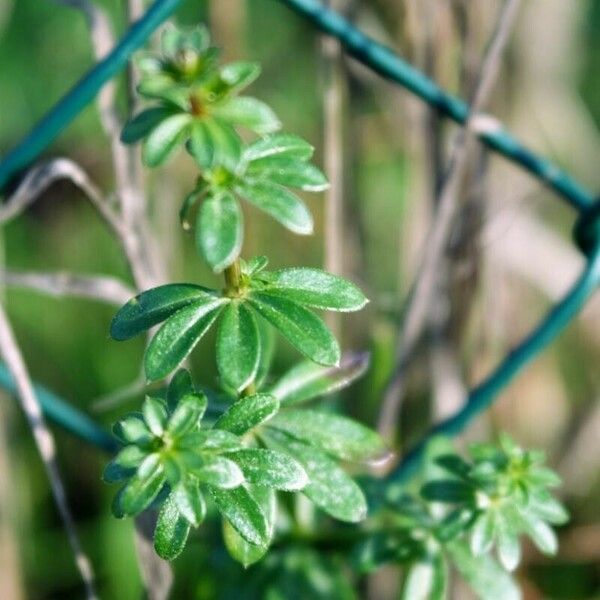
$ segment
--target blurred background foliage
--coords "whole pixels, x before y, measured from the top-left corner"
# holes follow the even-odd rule
[[[392,361],[400,307],[415,270],[430,213],[432,181],[440,171],[435,147],[445,156],[455,128],[447,123],[439,127],[419,102],[351,62],[345,65],[346,86],[344,150],[345,174],[344,271],[366,289],[372,301],[367,312],[343,317],[343,348],[372,350],[372,366],[367,376],[340,399],[354,415],[373,425]],[[453,287],[454,342],[465,383],[473,385],[523,336],[574,277],[583,262],[568,241],[573,216],[545,190],[503,160],[481,154],[477,159],[487,173],[486,185],[466,187],[463,217],[470,229],[459,239]],[[523,444],[542,447],[567,481],[562,492],[574,518],[561,532],[561,552],[551,561],[530,550],[519,574],[527,598],[600,598],[599,441],[600,422],[600,304],[596,298],[553,348],[526,370],[468,436],[483,439],[504,428]],[[525,4],[492,109],[518,136],[543,155],[549,155],[593,189],[599,189],[600,107],[600,1],[531,0]],[[90,301],[47,297],[30,290],[2,289],[32,377],[107,424],[139,402],[139,396],[106,410],[98,399],[138,378],[143,340],[123,345],[109,340],[108,327],[114,308]],[[275,108],[286,128],[315,143],[318,163],[322,163],[323,73],[319,38],[310,26],[274,0],[186,0],[176,16],[182,24],[206,20],[226,57],[261,61],[264,72],[251,91]],[[23,418],[15,404],[3,396],[0,406],[0,598],[79,598],[79,581],[42,467]],[[47,0],[0,0],[0,155],[12,147],[93,62],[87,28],[80,12]],[[466,96],[500,3],[489,0],[427,0],[364,0],[352,3],[350,16],[371,35],[393,46],[450,90]],[[4,266],[13,270],[62,270],[129,277],[121,252],[91,207],[69,182],[54,184],[27,213],[2,229],[1,243]],[[96,568],[102,598],[137,598],[141,592],[130,524],[110,517],[111,490],[99,480],[105,456],[57,430],[60,463],[84,543]],[[162,170],[148,174],[148,191],[156,232],[167,258],[171,278],[220,285],[195,255],[192,239],[182,241],[177,229],[177,207],[193,178],[193,166],[182,156]],[[306,240],[287,233],[248,208],[245,255],[269,254],[273,266],[323,264],[323,212],[320,194],[305,197],[316,218],[316,235]],[[175,566],[177,586],[173,597],[217,597],[235,597],[239,570],[220,548],[210,547],[202,532]],[[68,156],[79,162],[105,191],[112,190],[110,148],[100,126],[96,105],[89,105],[46,154]],[[401,418],[400,441],[407,445],[449,407],[436,405],[427,357],[417,363]],[[192,363],[198,379],[211,383],[215,375],[210,341],[203,341]],[[110,14],[117,34],[127,25],[121,0],[97,0]],[[318,572],[331,566],[300,549],[296,559]],[[276,359],[276,372],[290,364],[294,354],[282,343]],[[260,587],[269,566],[242,574]],[[278,553],[270,560],[275,577]]]

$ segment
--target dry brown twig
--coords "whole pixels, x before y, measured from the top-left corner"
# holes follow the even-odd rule
[[[138,148],[124,146],[120,140],[122,125],[116,106],[116,85],[111,81],[100,93],[97,102],[103,127],[111,143],[113,168],[115,176],[116,190],[124,232],[121,240],[137,289],[142,290],[154,287],[165,278],[164,268],[154,238],[151,234],[143,188],[143,179]],[[148,544],[148,534],[153,528],[153,522],[138,519],[136,530],[136,547],[142,576],[149,597],[158,600],[166,597],[171,586],[172,574],[169,564],[159,559]],[[71,5],[84,11],[87,18],[96,59],[101,59],[115,43],[109,22],[101,9],[86,0],[65,0]],[[128,19],[136,19],[143,9],[143,4],[138,0],[127,0]],[[134,75],[131,68],[128,73],[130,92],[132,88]],[[130,109],[133,104],[133,94],[130,94]],[[163,585],[157,586],[157,578],[163,581]]]
[[[122,236],[122,229],[117,212],[106,199],[100,190],[89,177],[82,167],[70,159],[59,157],[36,165],[30,169],[15,191],[4,203],[0,204],[0,226],[20,215],[27,209],[56,181],[66,179],[82,190],[103,219],[117,236]]]
[[[36,396],[22,356],[4,309],[0,304],[0,352],[15,382],[22,407],[31,429],[38,451],[46,469],[53,495],[75,557],[75,561],[84,583],[86,590],[86,599],[91,600],[97,598],[94,585],[94,577],[90,561],[82,549],[75,527],[74,521],[68,505],[64,486],[61,479],[56,458],[55,444],[54,439],[45,422],[39,402]]]
[[[323,92],[324,148],[324,166],[329,179],[330,185],[325,194],[324,266],[327,271],[340,275],[344,275],[343,254],[343,243],[344,213],[343,206],[344,184],[344,106],[347,86],[341,45],[337,39],[325,35],[321,42],[324,88]],[[326,321],[336,336],[341,334],[341,322],[338,313],[329,313]],[[326,4],[339,12],[344,12],[343,0],[327,0]]]
[[[112,277],[100,275],[80,275],[67,272],[24,272],[8,270],[0,271],[0,286],[34,290],[46,295],[57,297],[76,297],[102,301],[111,304],[121,306],[135,295],[135,291],[119,279]]]
[[[448,242],[461,184],[469,162],[470,151],[477,138],[477,133],[499,125],[492,118],[482,113],[490,98],[500,68],[502,55],[508,43],[520,4],[520,0],[506,0],[502,9],[488,50],[485,55],[471,105],[471,114],[454,148],[445,180],[440,191],[437,211],[425,246],[423,259],[416,280],[412,286],[400,333],[394,370],[386,389],[378,422],[378,428],[381,434],[389,438],[394,430],[406,384],[406,371],[427,321],[432,293],[436,287],[438,266]]]

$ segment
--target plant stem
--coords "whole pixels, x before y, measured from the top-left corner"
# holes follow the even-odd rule
[[[231,265],[224,270],[224,276],[226,285],[225,290],[226,295],[233,297],[237,297],[239,295],[241,284],[241,271],[240,260],[238,257]],[[256,393],[256,386],[253,380],[247,387],[242,390],[239,397],[247,397]]]
[[[239,258],[238,257],[229,267],[225,268],[224,272],[224,276],[226,285],[225,291],[227,295],[238,295],[240,290],[241,280],[241,270]]]
[[[252,381],[247,387],[243,389],[241,393],[241,397],[247,397],[255,394],[257,390],[256,389],[256,385],[254,381]]]

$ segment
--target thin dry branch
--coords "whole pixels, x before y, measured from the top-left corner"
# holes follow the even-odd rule
[[[57,464],[54,439],[44,420],[39,402],[36,396],[22,356],[4,308],[0,304],[0,351],[15,382],[22,407],[32,431],[37,448],[46,470],[56,504],[65,528],[72,549],[75,557],[75,561],[84,583],[88,600],[92,600],[97,598],[94,586],[94,577],[90,561],[83,551],[76,530],[74,521],[68,505],[65,491]]]
[[[158,557],[154,549],[152,539],[154,529],[156,525],[157,515],[156,511],[148,510],[138,516],[135,521],[135,546],[141,573],[149,600],[167,600],[174,580],[174,575],[170,563]]]
[[[135,194],[128,177],[129,159],[126,148],[120,141],[120,133],[123,126],[116,107],[116,99],[117,89],[115,80],[111,80],[99,92],[97,102],[102,126],[111,142],[113,165],[120,193],[127,198],[121,197],[121,204],[130,204],[130,194]],[[99,61],[105,57],[115,45],[115,41],[109,19],[103,10],[88,0],[54,0],[54,2],[79,10],[84,14],[90,34],[95,59]]]
[[[395,367],[385,392],[377,428],[385,436],[389,438],[394,430],[406,384],[406,371],[425,326],[433,292],[436,288],[438,268],[448,241],[462,181],[469,164],[470,151],[477,138],[475,134],[483,127],[489,127],[489,120],[481,118],[481,114],[489,100],[501,63],[503,52],[508,43],[520,4],[520,0],[506,0],[500,14],[497,25],[483,63],[471,106],[471,115],[453,151],[447,175],[440,190],[438,208],[426,244],[422,264],[410,294],[399,339]]]
[[[157,247],[156,240],[152,234],[148,218],[139,147],[125,146],[120,139],[122,123],[117,110],[116,83],[112,82],[101,90],[97,100],[102,126],[111,144],[111,153],[123,232],[120,238],[137,288],[141,290],[153,287],[165,279],[164,264]],[[70,5],[83,10],[87,17],[95,56],[99,61],[114,45],[114,36],[109,22],[102,10],[87,0],[66,0]],[[167,597],[173,577],[168,563],[160,560],[152,550],[138,553],[141,573],[149,598]],[[128,21],[137,18],[143,10],[143,2],[139,0],[127,0]],[[133,91],[135,75],[131,67],[128,71],[129,108],[134,109]],[[141,547],[147,546],[139,533],[139,516],[136,531],[136,546]],[[156,577],[163,580],[161,585],[156,581]]]
[[[341,43],[333,37],[324,36],[321,43],[323,63],[324,92],[323,103],[324,137],[324,165],[331,185],[325,194],[324,262],[326,271],[339,275],[344,275],[343,250],[344,211],[343,206],[344,184],[344,106],[346,91],[346,81]],[[327,315],[327,323],[338,337],[341,333],[341,323],[339,314],[331,313]],[[327,0],[326,4],[339,11],[343,8],[341,0]]]
[[[0,208],[0,225],[4,224],[20,215],[39,198],[42,193],[54,182],[63,179],[68,179],[84,192],[86,196],[102,217],[122,247],[138,289],[145,289],[152,286],[155,279],[149,274],[142,256],[144,244],[135,231],[128,226],[83,169],[75,162],[66,158],[58,158],[34,166],[26,175],[16,190]]]
[[[0,225],[4,224],[20,215],[39,198],[41,194],[55,182],[66,178],[83,191],[92,204],[115,233],[122,236],[122,229],[118,215],[114,209],[107,201],[100,190],[92,181],[82,167],[68,158],[59,157],[36,165],[30,169],[15,191],[0,207]]]
[[[112,161],[116,185],[116,195],[119,203],[121,222],[121,239],[136,285],[140,290],[155,286],[163,276],[161,265],[147,219],[146,206],[143,190],[143,178],[140,164],[139,149],[124,145],[119,138],[123,125],[117,106],[117,90],[115,80],[104,85],[97,98],[97,104],[103,129],[110,141]],[[90,34],[95,58],[99,61],[114,47],[115,41],[110,22],[104,11],[88,0],[53,0],[81,11],[85,14]],[[139,7],[129,7],[129,16],[134,19],[139,11]]]
[[[120,306],[125,303],[135,295],[135,291],[117,278],[100,275],[79,275],[67,272],[23,272],[8,270],[0,271],[0,286],[30,289],[48,295],[56,297],[76,297],[97,300]]]

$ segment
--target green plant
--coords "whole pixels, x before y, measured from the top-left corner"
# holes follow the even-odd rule
[[[356,549],[356,560],[361,570],[370,571],[385,563],[394,562],[406,566],[402,598],[444,598],[447,590],[448,564],[452,564],[480,597],[500,599],[519,597],[516,586],[507,574],[518,566],[521,555],[520,536],[527,535],[543,553],[554,554],[557,550],[557,538],[551,526],[565,523],[569,519],[566,510],[547,490],[560,484],[559,476],[543,465],[545,458],[541,451],[524,451],[506,435],[501,435],[500,446],[480,443],[470,445],[470,461],[454,453],[440,453],[433,459],[436,470],[421,487],[418,496],[402,493],[396,497],[389,493],[385,506],[377,516],[382,530],[365,539]],[[491,558],[492,550],[497,555],[500,565]]]
[[[357,311],[368,302],[356,285],[318,269],[292,268],[268,272],[266,257],[240,259],[243,222],[237,198],[241,196],[268,213],[292,231],[304,234],[312,232],[312,217],[303,202],[285,186],[318,192],[327,186],[325,176],[309,162],[313,147],[295,135],[275,134],[244,145],[234,127],[243,126],[263,135],[280,127],[271,109],[254,99],[237,94],[259,74],[259,66],[245,62],[219,66],[205,28],[184,31],[170,29],[163,33],[160,56],[144,55],[138,62],[144,74],[138,89],[142,96],[160,101],[128,122],[121,138],[128,143],[142,140],[146,165],[158,166],[183,143],[200,168],[197,184],[182,204],[182,227],[189,228],[188,215],[199,204],[195,226],[198,250],[215,272],[224,271],[224,289],[216,290],[189,283],[164,285],[144,292],[126,304],[112,320],[111,336],[123,341],[163,323],[147,346],[144,363],[147,380],[162,380],[177,369],[212,325],[217,323],[216,360],[222,391],[235,401],[207,428],[200,427],[209,400],[194,389],[188,371],[180,370],[170,382],[165,399],[147,397],[140,413],[130,415],[115,425],[115,434],[125,446],[104,472],[106,481],[125,481],[114,502],[116,516],[135,515],[152,506],[160,507],[155,534],[155,548],[162,557],[172,559],[183,549],[190,527],[199,525],[205,516],[204,494],[207,490],[224,520],[224,539],[232,556],[247,565],[264,555],[273,536],[276,514],[275,489],[300,491],[337,520],[356,522],[366,518],[367,508],[363,492],[335,461],[364,462],[381,456],[386,450],[377,434],[346,417],[328,412],[292,407],[330,389],[329,380],[346,379],[343,368],[329,375],[326,367],[339,367],[341,353],[336,339],[313,310]],[[271,325],[313,363],[301,363],[279,382],[265,389],[274,343]]]
[[[168,30],[162,37],[162,55],[143,56],[138,62],[144,74],[138,91],[161,104],[144,110],[127,124],[123,133],[124,142],[143,141],[145,162],[152,167],[161,163],[182,144],[200,168],[197,183],[180,210],[183,230],[190,229],[194,209],[196,248],[214,271],[224,273],[224,288],[217,290],[190,283],[168,284],[141,293],[121,308],[112,321],[111,336],[123,341],[160,325],[147,346],[144,363],[148,381],[164,380],[179,367],[214,323],[217,327],[215,356],[221,392],[196,389],[187,370],[179,369],[162,395],[146,398],[141,411],[127,416],[115,426],[114,433],[124,446],[105,470],[105,480],[122,484],[113,504],[116,516],[136,515],[152,506],[159,511],[154,540],[158,555],[173,560],[183,549],[191,528],[200,526],[207,512],[205,496],[209,497],[223,520],[223,540],[231,556],[246,566],[261,560],[278,533],[293,542],[277,552],[274,564],[314,564],[314,554],[299,550],[293,539],[314,540],[296,520],[293,505],[277,500],[276,490],[301,493],[330,516],[352,524],[367,519],[366,496],[338,462],[361,463],[380,460],[388,454],[378,435],[355,421],[326,409],[306,408],[303,404],[350,384],[367,366],[364,356],[342,357],[336,339],[313,310],[356,311],[368,302],[356,285],[315,268],[295,268],[267,271],[267,257],[241,258],[243,221],[238,197],[252,202],[295,233],[311,233],[313,220],[303,202],[286,187],[317,191],[327,187],[325,176],[309,162],[313,147],[295,135],[275,133],[244,144],[234,128],[243,125],[262,135],[280,126],[269,107],[236,94],[259,74],[258,66],[244,62],[220,67],[205,29],[186,31]],[[499,448],[482,444],[471,447],[471,463],[455,454],[438,455],[434,462],[446,475],[427,478],[419,496],[395,493],[398,487],[385,480],[374,486],[380,500],[364,528],[354,535],[354,560],[364,573],[390,561],[406,566],[402,597],[444,598],[450,562],[482,597],[509,597],[516,589],[508,573],[520,562],[520,534],[528,534],[543,552],[553,553],[557,542],[550,525],[565,522],[567,513],[546,489],[558,483],[556,475],[544,467],[541,453],[523,451],[504,435]],[[273,328],[308,358],[273,383],[269,373],[274,350]],[[495,547],[500,565],[488,555]]]

